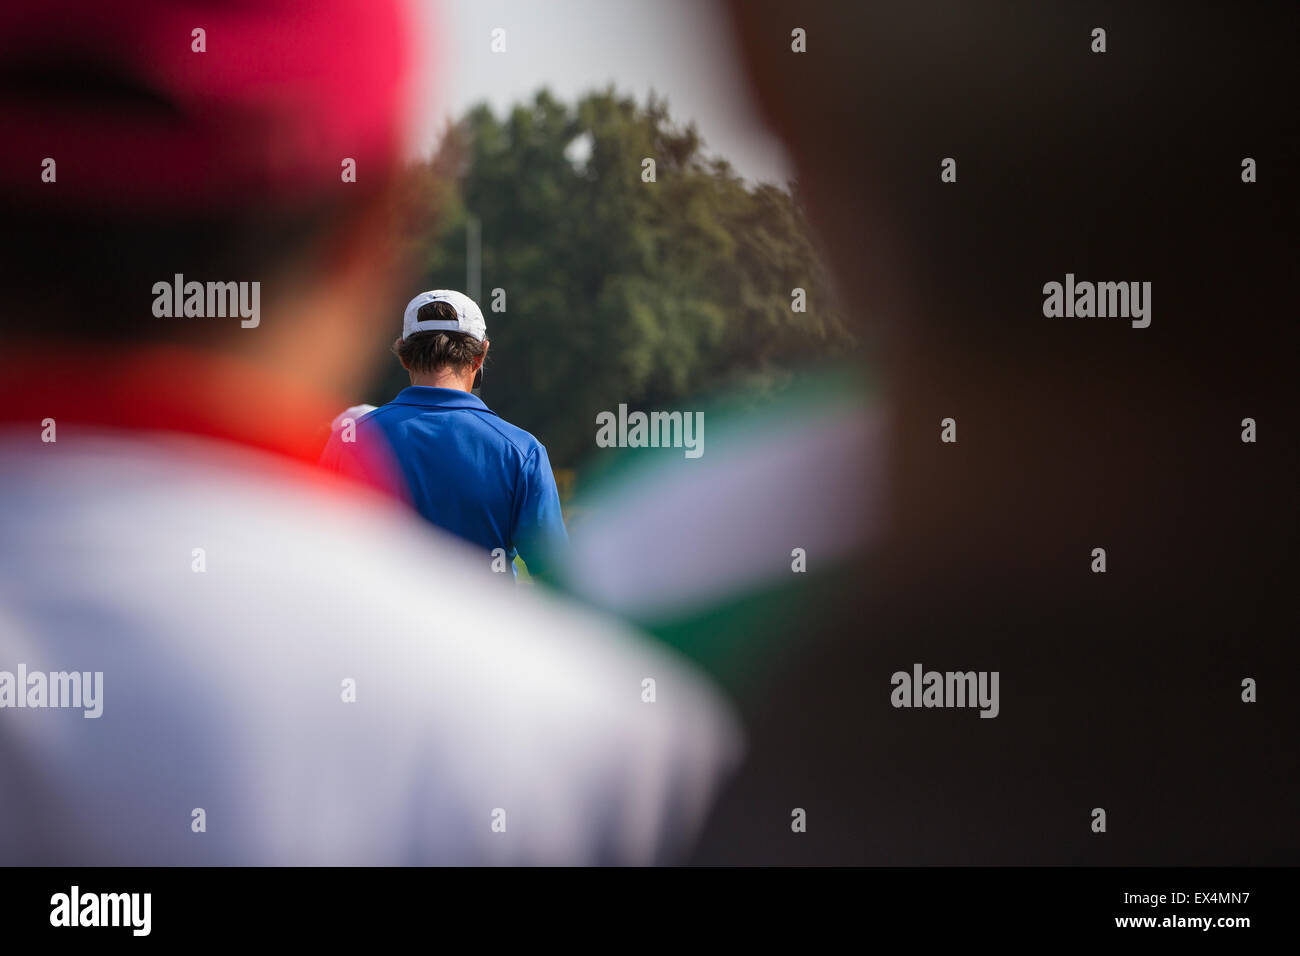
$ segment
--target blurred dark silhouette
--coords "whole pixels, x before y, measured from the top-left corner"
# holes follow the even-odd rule
[[[852,323],[878,345],[892,423],[887,536],[853,582],[806,604],[807,636],[790,647],[778,678],[745,701],[754,752],[716,814],[696,859],[708,863],[1017,864],[1247,864],[1300,862],[1294,587],[1296,576],[1295,316],[1296,6],[1064,6],[1029,3],[810,3],[734,0],[730,6],[751,80],[769,120],[788,146]],[[919,661],[927,668],[1001,671],[1001,715],[989,721],[970,711],[892,709],[890,675]],[[1153,282],[1152,326],[1136,330],[1124,319],[1044,318],[1042,286],[1070,272],[1082,279]],[[957,420],[958,443],[940,443],[942,418]],[[1090,572],[1092,548],[1106,548],[1108,572]],[[791,833],[792,808],[807,810],[807,833]],[[1242,703],[1242,679],[1258,681],[1258,703]],[[957,160],[957,183],[940,182],[940,162]],[[806,29],[807,53],[791,52],[791,29]],[[1242,182],[1242,158],[1257,160],[1258,183]],[[1258,443],[1241,442],[1245,417],[1258,421]],[[1108,811],[1107,833],[1089,829],[1095,807]],[[1095,27],[1107,30],[1107,53],[1090,52]]]

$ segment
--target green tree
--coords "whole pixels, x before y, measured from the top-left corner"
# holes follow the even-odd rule
[[[795,368],[854,346],[831,292],[795,189],[748,184],[724,161],[707,155],[695,128],[674,125],[665,102],[652,96],[644,107],[607,89],[568,107],[544,90],[500,119],[485,105],[473,109],[447,132],[438,154],[411,171],[409,238],[423,270],[423,287],[462,287],[466,274],[466,240],[470,215],[482,224],[482,304],[492,342],[483,397],[502,416],[539,436],[557,466],[573,466],[593,451],[596,413],[625,403],[634,408],[668,407],[703,389],[739,385],[758,396],[774,394]],[[791,291],[806,290],[808,311],[792,312]],[[505,289],[506,311],[492,312],[492,289]],[[382,389],[388,396],[404,383],[397,369]],[[645,158],[654,159],[656,182],[642,181]]]

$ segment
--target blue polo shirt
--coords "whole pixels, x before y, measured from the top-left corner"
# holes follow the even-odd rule
[[[545,447],[533,435],[502,420],[477,397],[461,390],[418,386],[404,388],[392,401],[360,417],[355,424],[355,442],[342,441],[342,431],[334,431],[321,458],[322,465],[401,494],[426,520],[489,552],[504,548],[513,575],[513,557],[520,555],[532,573],[545,574],[558,551],[568,542],[557,490]]]

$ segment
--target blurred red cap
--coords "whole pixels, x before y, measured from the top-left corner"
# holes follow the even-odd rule
[[[343,159],[356,160],[358,182],[388,171],[400,155],[408,109],[408,54],[404,4],[398,0],[6,0],[0,7],[0,193],[20,206],[200,212],[245,205],[295,205],[340,185]],[[42,182],[42,164],[47,157],[56,162],[56,183]],[[202,30],[204,52],[196,52],[196,30]]]

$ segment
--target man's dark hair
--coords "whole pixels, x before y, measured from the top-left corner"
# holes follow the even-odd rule
[[[466,333],[454,331],[421,331],[395,341],[392,349],[407,370],[422,373],[435,372],[443,368],[466,369],[485,353],[488,344]],[[457,312],[451,304],[443,301],[436,301],[422,305],[417,314],[418,321],[457,321]]]
[[[173,340],[196,344],[213,337],[228,337],[229,325],[158,318],[151,313],[153,284],[183,273],[186,281],[260,280],[264,317],[289,298],[293,271],[313,264],[330,236],[343,229],[365,204],[351,196],[346,200],[322,200],[307,208],[261,214],[239,211],[202,217],[113,215],[92,210],[79,214],[67,211],[46,211],[7,204],[1,207],[5,221],[22,240],[11,244],[0,261],[0,277],[9,307],[0,318],[0,327],[6,334],[55,335],[62,341],[113,342],[124,344]],[[33,316],[44,316],[57,330],[31,328]]]

